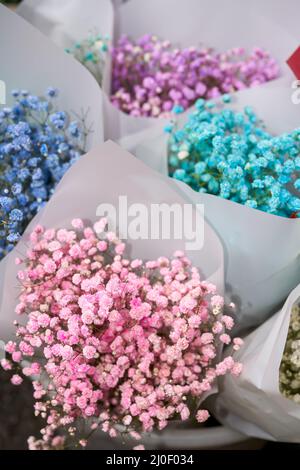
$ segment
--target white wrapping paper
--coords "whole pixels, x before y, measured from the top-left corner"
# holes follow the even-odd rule
[[[61,110],[68,111],[72,117],[74,113],[81,115],[81,111],[88,111],[87,124],[93,126],[93,132],[89,135],[87,151],[91,146],[103,142],[103,128],[102,93],[94,79],[87,70],[56,46],[47,38],[20,17],[2,5],[0,5],[0,79],[6,84],[7,105],[11,104],[12,100],[10,94],[13,89],[26,89],[36,95],[43,95],[49,86],[59,89],[59,97],[56,101],[57,107]],[[99,106],[94,105],[99,102]]]
[[[225,285],[227,302],[236,303],[237,325],[239,331],[260,324],[269,316],[277,311],[293,288],[298,284],[300,277],[300,220],[280,217],[269,214],[214,196],[195,192],[185,184],[174,180],[174,184],[178,184],[187,200],[204,204],[206,218],[218,234],[222,241],[225,255]],[[270,132],[279,133],[295,129],[300,126],[300,106],[292,103],[292,90],[287,79],[277,80],[277,86],[271,83],[234,94],[234,102],[229,106],[241,111],[246,104],[252,106],[257,114],[265,121],[267,128]],[[121,144],[150,166],[167,176],[167,145],[168,137],[163,130],[163,123],[158,122],[156,127],[121,140]],[[187,118],[188,112],[179,117],[179,126],[183,124]]]
[[[109,0],[24,0],[18,8],[17,12],[59,46],[63,48],[69,48],[77,42],[88,37],[89,33],[94,32],[112,37],[113,33],[113,3]]]
[[[154,34],[163,39],[168,39],[177,47],[205,45],[213,47],[222,52],[232,47],[241,46],[249,50],[256,46],[264,47],[279,61],[282,76],[292,79],[292,74],[284,62],[299,44],[298,22],[290,20],[290,16],[297,17],[300,13],[300,3],[296,0],[288,0],[283,9],[281,0],[272,0],[244,2],[237,0],[231,0],[224,2],[217,0],[132,0],[125,2],[118,0],[111,0],[114,7],[114,30],[110,32],[111,19],[109,13],[108,0],[68,0],[24,0],[18,12],[55,42],[62,47],[68,47],[71,41],[82,40],[91,29],[97,28],[101,32],[110,34],[115,44],[124,33],[135,39],[147,33]],[[105,93],[104,105],[105,113],[105,137],[115,140],[148,128],[153,126],[157,120],[153,118],[139,118],[130,116],[118,110],[110,103],[111,73],[111,62],[108,58],[104,75],[103,89]]]
[[[128,208],[132,204],[144,204],[149,211],[152,204],[158,204],[162,203],[183,205],[185,201],[168,179],[155,172],[131,155],[112,142],[107,143],[95,148],[76,163],[62,179],[50,201],[31,223],[16,248],[5,259],[0,265],[0,339],[9,339],[13,332],[14,309],[17,301],[18,287],[16,276],[18,269],[15,265],[15,259],[20,253],[25,256],[28,236],[33,227],[39,223],[46,227],[63,228],[68,228],[72,219],[79,217],[93,222],[97,220],[96,211],[99,204],[106,203],[111,204],[118,209],[120,195],[127,196]],[[200,270],[204,277],[217,285],[219,292],[223,292],[223,252],[220,240],[208,224],[204,221],[204,236],[205,242],[203,248],[196,251],[186,251],[187,255]],[[185,238],[178,240],[171,234],[171,239],[167,240],[158,239],[128,240],[131,258],[154,259],[160,256],[172,256],[176,250],[185,250],[187,240]],[[196,209],[193,207],[192,218],[194,218]]]
[[[292,306],[300,299],[300,284],[289,296],[280,312],[262,325],[245,339],[245,345],[234,355],[235,359],[243,363],[244,368],[240,378],[223,377],[221,382],[219,395],[215,398],[214,413],[222,423],[244,434],[265,439],[286,442],[300,443],[300,405],[280,394],[279,386],[279,370],[288,332]]]

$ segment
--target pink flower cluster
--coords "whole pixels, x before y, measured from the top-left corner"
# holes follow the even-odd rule
[[[175,106],[185,110],[195,103],[198,98],[212,99],[221,95],[264,83],[279,76],[279,68],[275,60],[261,48],[255,48],[247,55],[244,49],[237,47],[220,54],[212,49],[191,47],[183,49],[174,48],[169,41],[160,41],[156,36],[146,35],[135,42],[126,36],[121,38],[112,52],[113,60],[112,95],[111,99],[114,105],[123,111],[133,116],[158,117],[168,117]]]
[[[17,264],[26,264],[18,274],[22,287],[16,313],[25,319],[17,323],[17,341],[7,343],[6,350],[12,358],[1,362],[6,371],[19,366],[20,373],[13,376],[12,383],[18,385],[22,382],[21,375],[31,377],[33,381],[36,414],[43,417],[47,424],[42,431],[43,439],[37,441],[33,438],[29,439],[30,449],[60,448],[75,436],[79,445],[86,446],[88,437],[79,435],[78,421],[88,419],[91,433],[99,427],[113,438],[123,431],[140,440],[140,432],[150,432],[156,429],[162,430],[172,418],[187,420],[191,413],[189,403],[198,402],[202,395],[210,390],[217,377],[226,373],[239,374],[242,367],[229,356],[220,362],[217,356],[220,346],[231,341],[225,330],[233,327],[232,318],[222,314],[223,298],[216,294],[215,286],[200,279],[199,273],[182,252],[177,252],[171,260],[164,257],[148,262],[136,259],[131,261],[124,256],[125,244],[120,242],[115,235],[104,231],[106,220],[101,220],[92,227],[85,226],[79,219],[72,221],[74,230],[45,230],[40,225],[31,233],[31,246],[24,260],[17,259]],[[210,416],[205,409],[197,412],[197,420],[202,423]],[[241,345],[241,340],[234,339],[235,350]],[[64,437],[58,432],[64,428]]]

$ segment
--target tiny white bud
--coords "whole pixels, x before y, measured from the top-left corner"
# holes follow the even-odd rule
[[[178,158],[179,160],[183,160],[187,158],[189,155],[189,153],[185,150],[183,150],[178,153]]]

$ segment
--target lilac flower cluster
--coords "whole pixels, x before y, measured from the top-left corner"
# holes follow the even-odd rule
[[[186,183],[199,192],[213,194],[232,201],[279,216],[297,218],[300,213],[300,200],[299,196],[300,184],[300,128],[292,132],[274,136],[266,131],[263,124],[248,105],[243,112],[236,112],[228,108],[224,108],[221,103],[215,103],[211,101],[198,100],[196,104],[196,111],[191,114],[183,127],[179,129],[174,125],[167,126],[166,131],[170,132],[169,155],[169,172],[171,176]],[[230,95],[224,95],[223,101],[230,102]]]
[[[74,162],[84,153],[85,141],[88,132],[83,122],[71,121],[67,113],[63,111],[57,111],[54,106],[53,101],[57,95],[57,90],[49,87],[45,97],[41,98],[32,95],[25,91],[13,91],[14,103],[11,108],[3,108],[0,113],[0,259],[4,257],[14,246],[30,221],[49,199],[56,185]]]
[[[211,99],[227,93],[261,84],[279,77],[279,67],[275,60],[266,52],[260,48],[255,48],[248,54],[240,47],[234,48],[223,53],[218,53],[212,49],[191,47],[183,49],[174,48],[169,41],[160,41],[156,36],[146,35],[135,41],[125,36],[120,39],[112,52],[113,62],[112,93],[111,99],[114,105],[126,113],[134,116],[159,117],[168,116],[173,109],[182,111],[193,105],[198,98]]]

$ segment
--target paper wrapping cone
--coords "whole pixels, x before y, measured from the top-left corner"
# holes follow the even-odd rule
[[[286,342],[292,306],[300,299],[300,284],[289,296],[280,312],[262,325],[245,339],[245,344],[233,357],[243,363],[243,372],[239,378],[224,377],[221,382],[219,395],[214,401],[213,412],[222,423],[249,436],[284,442],[300,443],[300,405],[282,395],[279,389],[279,369]]]

